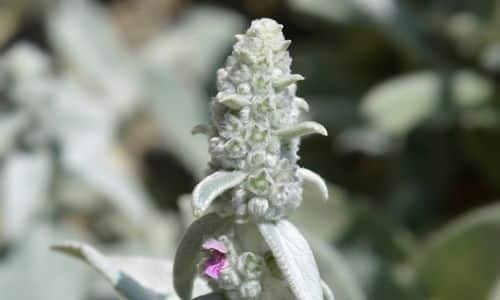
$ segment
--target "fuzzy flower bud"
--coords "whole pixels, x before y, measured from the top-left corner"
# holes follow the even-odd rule
[[[209,147],[212,158],[210,165],[212,171],[239,171],[248,174],[245,180],[235,187],[239,196],[233,197],[230,203],[225,204],[240,221],[247,213],[254,217],[254,221],[263,220],[275,220],[286,216],[299,206],[302,199],[302,180],[297,174],[299,138],[304,135],[314,133],[326,134],[326,130],[319,124],[312,122],[298,123],[300,110],[309,107],[303,98],[296,97],[297,81],[305,79],[300,75],[291,73],[291,59],[287,50],[290,42],[284,38],[281,25],[270,19],[260,19],[252,22],[251,26],[244,35],[237,35],[237,41],[224,67],[217,71],[217,84],[218,92],[212,102],[212,123],[210,127],[214,129],[210,134]]]

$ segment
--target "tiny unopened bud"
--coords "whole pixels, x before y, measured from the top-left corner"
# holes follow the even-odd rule
[[[254,217],[260,218],[264,216],[269,208],[269,203],[267,199],[263,198],[262,198],[257,197],[253,198],[249,201],[248,206],[249,214]]]
[[[241,286],[239,288],[239,292],[240,296],[244,299],[257,299],[261,293],[262,289],[260,283],[257,281],[253,280],[251,281],[243,282]]]
[[[236,271],[231,268],[228,268],[221,271],[218,281],[217,279],[218,284],[222,289],[229,290],[235,289],[240,285],[241,281],[239,276]]]
[[[255,279],[259,277],[262,273],[264,264],[264,258],[255,254],[251,252],[245,252],[239,256],[237,266],[239,271],[242,275],[248,279]]]

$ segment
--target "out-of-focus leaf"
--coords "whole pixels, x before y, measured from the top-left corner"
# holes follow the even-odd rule
[[[370,155],[377,156],[384,155],[391,151],[394,145],[390,135],[385,132],[378,131],[365,128],[352,128],[344,131],[336,138],[336,143],[341,150],[347,153],[359,152]]]
[[[57,299],[78,300],[88,299],[86,294],[89,281],[89,274],[83,266],[61,263],[60,258],[49,250],[50,244],[69,237],[81,237],[80,232],[69,230],[67,226],[60,226],[56,229],[43,224],[36,224],[31,232],[23,237],[26,237],[11,248],[10,252],[0,260],[0,287],[2,299],[24,299],[53,300]]]
[[[321,277],[332,290],[335,291],[335,299],[340,300],[363,300],[367,298],[352,272],[349,266],[341,254],[335,248],[331,247],[325,242],[314,237],[314,233],[308,233],[310,244],[317,261]]]
[[[52,177],[52,161],[48,151],[41,150],[32,152],[15,152],[6,159],[3,170],[2,187],[1,185],[3,207],[2,208],[3,234],[6,239],[18,239],[24,235],[29,227],[33,224],[35,214],[38,213],[47,197]]]
[[[471,109],[485,103],[493,93],[492,83],[487,79],[470,71],[460,71],[447,76],[443,76],[431,71],[425,71],[404,76],[384,82],[373,89],[364,97],[361,112],[372,123],[374,127],[396,135],[403,135],[422,122],[431,118],[442,108],[448,105],[461,110]]]
[[[229,172],[225,171],[218,171],[204,178],[195,188],[193,192],[192,205],[194,211],[194,215],[198,217],[202,215],[203,213],[216,198],[229,189],[239,184],[247,177],[246,173],[238,171],[233,171]]]
[[[174,287],[179,297],[183,300],[191,300],[193,289],[193,282],[195,281],[197,270],[197,265],[200,261],[201,247],[204,240],[209,236],[216,236],[220,231],[229,227],[232,221],[229,217],[225,219],[221,218],[215,213],[211,213],[200,218],[189,226],[180,243],[176,252],[174,263],[173,273]]]
[[[206,139],[202,137],[192,137],[189,133],[196,124],[204,123],[208,116],[207,111],[207,104],[210,97],[204,94],[203,88],[207,78],[213,76],[216,63],[224,51],[229,45],[235,33],[240,31],[243,23],[241,17],[227,11],[208,7],[201,7],[188,12],[178,26],[155,39],[143,51],[143,64],[145,65],[146,77],[144,81],[144,92],[153,114],[158,121],[165,136],[167,149],[179,157],[180,161],[199,178],[203,176],[209,158]],[[211,24],[208,28],[205,24]]]
[[[321,280],[316,262],[312,252],[307,242],[294,225],[285,220],[281,220],[275,223],[261,223],[257,225],[263,238],[269,247],[278,265],[290,287],[295,297],[299,300],[323,300]]]
[[[493,287],[500,271],[500,241],[498,237],[500,233],[500,206],[495,205],[479,209],[455,221],[442,230],[432,236],[416,259],[417,276],[430,299],[454,299],[458,300],[475,299],[486,299]]]
[[[26,115],[22,114],[14,113],[9,114],[4,114],[0,115],[0,156],[4,156],[8,152],[15,142],[15,138],[19,133],[22,128],[26,125],[27,121]]]
[[[346,0],[289,0],[290,5],[293,10],[299,13],[309,15],[320,18],[324,20],[341,24],[345,24],[350,22],[359,16],[356,12],[351,2]]]
[[[486,48],[482,54],[481,60],[481,64],[487,69],[491,71],[498,72],[500,72],[500,42],[496,42],[486,47]]]
[[[70,162],[65,165],[68,171],[73,174],[92,187],[108,199],[118,209],[133,222],[137,225],[152,212],[151,202],[148,196],[125,166],[123,161],[119,161],[120,151],[114,153],[109,148],[107,152],[102,152],[92,156],[87,156],[83,159]]]
[[[349,206],[349,202],[348,195],[338,187],[328,184],[329,201],[323,201],[323,193],[314,187],[308,185],[304,185],[304,199],[301,205],[300,209],[296,210],[290,219],[299,227],[307,232],[314,232],[314,236],[322,240],[332,240],[341,233],[350,221],[351,213]]]
[[[144,64],[152,67],[156,66],[163,68],[167,67],[171,72],[175,72],[176,77],[182,77],[183,80],[200,84],[205,82],[214,76],[215,65],[224,55],[234,40],[234,35],[243,31],[244,22],[243,17],[231,11],[210,6],[200,5],[187,10],[180,21],[146,45],[142,53]]]
[[[132,300],[163,299],[170,299],[175,298],[172,283],[172,269],[173,265],[171,261],[164,259],[160,259],[140,257],[133,257],[105,256],[95,249],[90,246],[77,242],[66,242],[61,244],[57,244],[52,247],[55,250],[69,255],[84,261],[102,275],[110,282],[117,291],[128,299]],[[207,293],[209,289],[203,281],[196,281],[194,289],[196,294]]]
[[[56,53],[62,57],[66,65],[76,76],[85,81],[91,86],[103,91],[107,96],[99,98],[111,102],[118,112],[128,113],[134,106],[140,82],[137,71],[130,54],[127,50],[109,15],[94,1],[68,0],[70,1],[59,1],[47,18],[48,34]]]
[[[60,88],[50,112],[51,119],[47,120],[61,145],[61,152],[63,168],[83,181],[109,200],[130,219],[137,224],[140,224],[145,216],[152,212],[151,201],[127,164],[127,156],[116,146],[115,137],[118,125],[117,116],[109,106],[101,104],[94,99],[97,95],[91,93],[79,86],[74,80],[69,79],[60,82]]]
[[[205,108],[206,101],[201,90],[194,85],[188,84],[181,82],[167,70],[165,69],[149,74],[145,82],[145,90],[152,114],[160,125],[165,137],[166,145],[167,150],[176,155],[186,168],[192,172],[196,177],[201,178],[206,170],[209,159],[208,149],[208,145],[206,137],[197,136],[195,137],[190,134],[191,128],[195,125],[203,122],[207,116]]]

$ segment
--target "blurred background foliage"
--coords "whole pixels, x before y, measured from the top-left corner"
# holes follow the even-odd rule
[[[323,275],[340,300],[373,299],[500,300],[500,152],[500,0],[471,1],[461,0],[121,0],[9,0],[0,3],[0,299],[95,300],[116,299],[115,294],[90,270],[48,251],[50,243],[66,239],[81,240],[118,254],[152,255],[170,261],[181,233],[191,221],[188,195],[205,170],[208,157],[205,138],[189,134],[193,126],[208,120],[208,102],[215,93],[215,72],[231,49],[234,34],[243,31],[252,18],[271,17],[285,25],[285,35],[293,41],[291,48],[295,72],[306,76],[298,92],[312,104],[308,117],[327,125],[330,136],[306,138],[301,149],[302,164],[324,176],[330,183],[331,200],[325,205],[306,189],[303,207],[292,217],[312,244]],[[165,290],[172,285],[165,279]]]

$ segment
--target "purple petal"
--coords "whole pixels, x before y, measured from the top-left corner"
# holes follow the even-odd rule
[[[226,268],[229,264],[229,262],[224,258],[219,262],[215,264],[207,264],[203,273],[207,276],[213,279],[218,279],[222,270]]]
[[[206,250],[214,250],[218,252],[226,254],[228,251],[224,244],[221,242],[215,239],[209,239],[202,244],[202,248]]]

